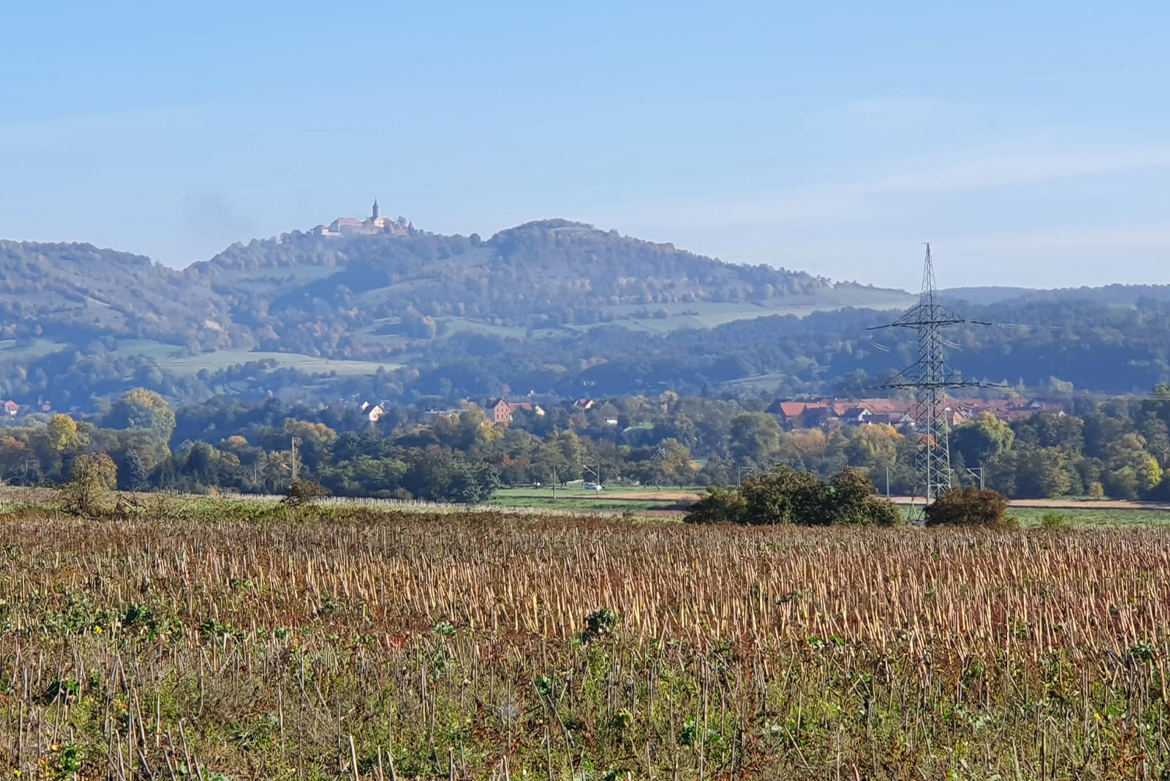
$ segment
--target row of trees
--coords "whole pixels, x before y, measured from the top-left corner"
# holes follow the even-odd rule
[[[420,409],[394,408],[375,426],[354,407],[287,407],[274,400],[256,405],[224,400],[174,411],[157,393],[135,388],[100,413],[81,419],[59,414],[0,429],[0,479],[17,484],[64,483],[77,455],[104,452],[115,462],[119,487],[191,490],[226,489],[244,492],[282,493],[296,471],[341,495],[413,497],[457,501],[482,501],[499,485],[525,485],[579,480],[622,481],[651,485],[734,485],[746,476],[785,467],[828,479],[850,467],[892,495],[912,492],[914,436],[885,425],[787,431],[757,403],[673,396],[622,397],[596,403],[589,409],[548,404],[543,415],[518,409],[510,426],[494,426],[480,406],[468,405],[456,414],[432,415]],[[1170,455],[1170,390],[1151,398],[1069,402],[1081,415],[1042,413],[1008,423],[986,415],[958,426],[951,432],[952,458],[958,484],[984,484],[1013,499],[1081,495],[1170,500],[1170,482],[1165,473]]]

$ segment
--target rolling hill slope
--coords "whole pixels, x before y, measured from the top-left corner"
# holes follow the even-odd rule
[[[178,272],[132,254],[80,244],[0,243],[0,364],[18,368],[72,354],[72,363],[54,359],[55,372],[77,371],[83,358],[103,365],[110,383],[120,374],[192,377],[250,363],[341,377],[404,366],[431,367],[447,341],[466,337],[580,340],[589,329],[608,324],[649,336],[776,315],[799,315],[845,307],[900,308],[912,299],[903,292],[835,282],[812,274],[769,267],[736,265],[566,220],[544,220],[501,231],[490,238],[436,235],[409,228],[396,235],[325,236],[300,232],[230,246],[211,259]],[[14,379],[11,392],[33,386]]]

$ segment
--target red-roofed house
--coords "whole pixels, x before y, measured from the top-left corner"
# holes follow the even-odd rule
[[[506,425],[512,421],[514,410],[513,406],[503,399],[496,399],[489,401],[487,408],[491,416],[494,423],[498,425]]]

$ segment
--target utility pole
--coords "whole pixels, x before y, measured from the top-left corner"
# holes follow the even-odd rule
[[[600,487],[602,482],[601,467],[601,459],[599,455],[598,458],[596,469],[587,465],[584,465],[584,470],[588,473],[592,473],[595,479],[595,483]]]
[[[972,380],[963,380],[947,366],[944,354],[943,327],[966,323],[991,324],[966,319],[938,303],[933,261],[930,246],[927,242],[919,302],[895,322],[866,330],[901,328],[917,331],[917,361],[903,370],[895,381],[879,386],[886,389],[911,389],[915,393],[914,422],[917,445],[915,462],[916,484],[909,515],[911,520],[924,520],[926,506],[930,505],[938,495],[951,487],[952,474],[949,445],[949,427],[946,402],[948,389],[964,387],[998,387]],[[915,501],[920,495],[924,504],[918,508]]]
[[[665,458],[665,451],[663,447],[659,446],[651,460],[651,461],[657,465]],[[659,471],[656,467],[654,474],[655,488],[660,489]]]
[[[980,490],[984,490],[985,486],[984,475],[984,467],[977,467],[975,468],[966,468],[966,472],[973,478],[978,478]]]

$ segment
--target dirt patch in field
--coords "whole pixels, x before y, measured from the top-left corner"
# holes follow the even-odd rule
[[[633,501],[694,502],[700,498],[699,494],[692,492],[663,490],[659,491],[624,492],[605,495],[604,491],[596,493],[596,499],[618,501]]]

